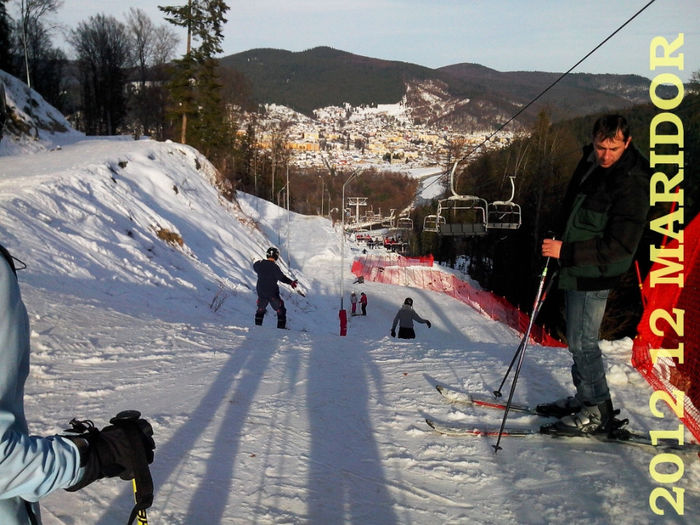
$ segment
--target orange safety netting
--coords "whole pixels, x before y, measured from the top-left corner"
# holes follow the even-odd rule
[[[426,289],[446,294],[469,305],[493,319],[502,322],[524,334],[529,324],[529,316],[512,305],[505,299],[486,291],[477,289],[455,275],[433,267],[433,257],[410,258],[393,255],[370,255],[360,257],[353,262],[351,273],[370,281]],[[564,346],[561,342],[551,337],[541,326],[533,325],[530,338],[535,342],[546,346]]]
[[[667,282],[651,287],[650,278],[653,272],[664,268],[660,263],[654,263],[645,281],[642,292],[646,305],[638,329],[638,335],[634,342],[632,363],[655,389],[669,392],[675,400],[674,391],[684,391],[684,415],[681,420],[696,439],[700,442],[700,215],[685,227],[682,245],[683,287]],[[675,357],[660,357],[654,364],[651,353],[655,349],[677,349],[683,344],[682,361]],[[670,251],[679,248],[679,241],[674,240],[665,247]],[[679,322],[679,313],[673,309],[684,311],[683,322]],[[675,328],[668,321],[678,324]]]

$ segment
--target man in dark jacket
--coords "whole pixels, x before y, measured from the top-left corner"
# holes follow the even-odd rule
[[[253,266],[258,276],[256,290],[258,295],[257,304],[257,308],[255,316],[255,325],[262,325],[268,302],[276,312],[278,321],[277,327],[282,329],[286,327],[286,309],[283,301],[280,296],[278,281],[291,285],[295,289],[297,285],[297,281],[291,279],[285,275],[278,266],[276,262],[279,257],[279,250],[274,247],[270,247],[267,251],[265,260],[256,261]]]
[[[631,265],[646,224],[649,210],[649,163],[631,142],[629,126],[624,118],[618,115],[607,115],[597,120],[593,129],[593,144],[584,148],[583,156],[573,175],[564,200],[560,240],[544,239],[542,246],[543,256],[559,259],[559,288],[565,292],[568,345],[573,358],[572,373],[576,396],[537,406],[540,412],[562,418],[553,425],[557,431],[573,434],[598,433],[614,433],[620,422],[616,420],[605,374],[605,367],[598,344],[599,332],[609,292]]]
[[[424,319],[417,314],[413,309],[413,302],[412,298],[406,298],[402,306],[395,316],[391,329],[391,336],[396,337],[396,330],[397,323],[399,327],[398,338],[411,339],[415,338],[415,334],[413,322],[415,321],[419,323],[426,324],[430,329],[431,325],[429,320]]]

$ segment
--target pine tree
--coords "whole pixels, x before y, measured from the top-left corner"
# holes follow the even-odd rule
[[[204,122],[197,123],[197,139],[217,132],[213,128],[203,132],[203,127],[223,125],[225,116],[220,107],[221,96],[215,93],[221,90],[213,63],[214,55],[223,51],[221,44],[223,40],[223,27],[226,22],[225,15],[229,8],[223,0],[189,0],[185,6],[159,6],[160,10],[166,14],[165,19],[170,23],[187,29],[187,44],[185,56],[176,62],[174,74],[170,87],[173,103],[170,114],[181,117],[181,131],[180,138],[182,143],[187,143],[188,118],[196,115],[198,119],[204,115]],[[211,120],[218,113],[218,123]]]

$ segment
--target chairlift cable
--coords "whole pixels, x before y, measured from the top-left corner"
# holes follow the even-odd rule
[[[452,175],[459,164],[469,157],[492,139],[506,127],[562,80],[567,76],[577,67],[592,55],[657,0],[651,0],[642,7],[596,46],[556,79],[493,132],[489,135],[479,144],[455,162],[452,171]],[[449,168],[445,172],[423,188],[424,190],[449,174]]]
[[[544,95],[565,77],[567,76],[577,67],[593,54],[645,10],[657,0],[651,0],[641,8],[631,17],[621,25],[607,37],[597,45],[582,58],[561,75],[523,107],[518,111],[496,130],[488,136],[477,146],[456,162],[459,163],[463,161],[483,146],[504,129],[508,125]]]

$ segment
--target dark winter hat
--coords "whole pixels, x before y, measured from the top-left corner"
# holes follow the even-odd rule
[[[266,253],[266,258],[271,258],[275,260],[278,260],[279,256],[279,251],[278,249],[274,247],[269,247]]]
[[[405,299],[404,304],[405,305],[413,306],[413,302],[412,298],[409,297]]]

